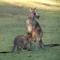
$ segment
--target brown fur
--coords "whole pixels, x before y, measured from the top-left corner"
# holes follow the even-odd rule
[[[12,52],[14,52],[17,48],[17,52],[18,51],[22,49],[32,50],[31,49],[31,38],[30,40],[31,35],[25,35],[27,36],[21,35],[19,35],[15,37],[13,45]]]
[[[33,40],[37,42],[38,44],[37,43],[38,47],[44,48],[43,47],[43,40],[42,42],[43,33],[41,28],[37,26],[35,30],[34,28],[31,33],[32,33],[32,36]]]
[[[36,19],[36,18],[39,19],[39,15],[37,15],[35,10],[33,10],[31,14],[30,15],[29,17],[28,15],[28,20],[26,21],[27,23],[26,22],[27,26],[27,32],[32,34],[32,40],[36,41],[38,44],[36,44],[40,47],[43,47],[42,36],[43,38],[43,32],[41,27]],[[32,23],[35,22],[35,25]],[[33,18],[34,18],[34,19],[33,20]]]

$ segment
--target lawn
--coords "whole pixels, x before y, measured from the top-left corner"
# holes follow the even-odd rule
[[[10,6],[0,6],[0,52],[3,51],[11,51],[13,43],[13,41],[16,35],[22,35],[26,34],[26,28],[25,30],[26,25],[25,27],[25,22],[27,18],[27,13],[28,15],[29,8],[22,7],[18,8],[20,7]],[[40,15],[40,19],[38,20],[43,30],[43,40],[44,44],[54,44],[55,43],[60,44],[60,11],[51,11],[47,10],[37,9],[38,14]],[[21,51],[19,54],[15,53],[10,53],[4,54],[0,53],[0,60],[34,60],[32,59],[37,60],[60,60],[60,46],[55,46],[57,47],[49,47],[51,48],[48,47],[43,49],[30,51]]]

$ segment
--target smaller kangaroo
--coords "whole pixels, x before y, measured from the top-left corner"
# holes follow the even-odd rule
[[[17,48],[17,51],[19,51],[23,49],[31,50],[31,35],[29,34],[25,36],[23,35],[19,35],[15,37],[13,44],[12,52],[14,52]]]

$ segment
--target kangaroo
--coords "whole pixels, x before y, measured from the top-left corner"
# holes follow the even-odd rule
[[[15,37],[13,44],[12,52],[14,52],[17,48],[17,51],[19,51],[23,49],[30,50],[31,50],[31,35],[30,34],[25,36],[23,35],[19,35]]]

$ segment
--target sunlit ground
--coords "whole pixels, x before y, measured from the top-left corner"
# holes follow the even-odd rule
[[[32,7],[33,8],[34,7],[42,9],[49,9],[54,10],[52,9],[56,10],[60,10],[60,2],[57,2],[60,0],[1,0],[1,2],[5,2],[10,4],[19,6]]]

